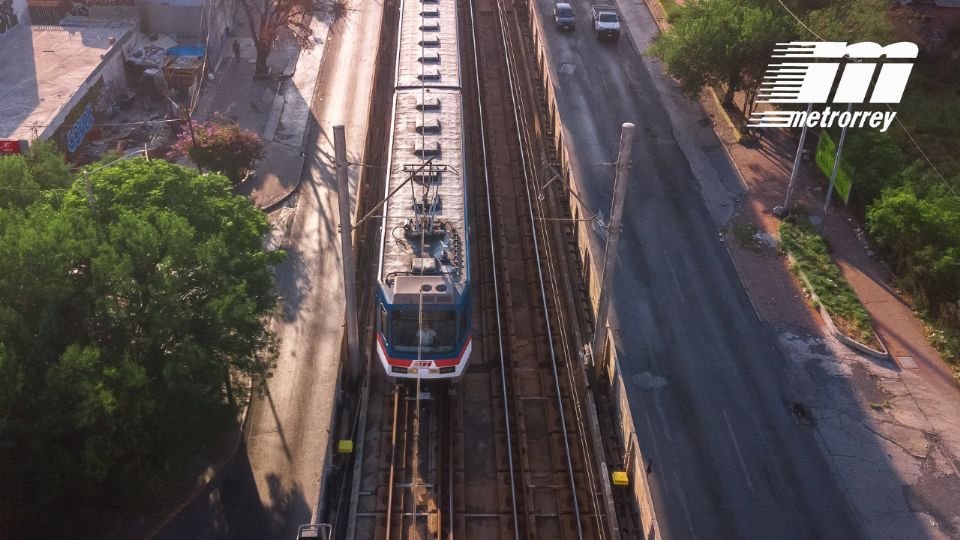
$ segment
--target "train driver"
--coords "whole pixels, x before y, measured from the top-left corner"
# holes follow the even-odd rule
[[[436,331],[426,324],[425,323],[417,333],[420,340],[420,345],[423,347],[430,347],[433,345],[433,341],[436,335]]]

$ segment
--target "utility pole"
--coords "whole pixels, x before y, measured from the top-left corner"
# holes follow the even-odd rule
[[[787,188],[784,203],[779,207],[773,209],[774,214],[782,219],[788,215],[790,210],[790,202],[793,191],[795,181],[797,177],[806,137],[809,129],[808,123],[804,122],[801,133],[798,147],[794,161],[793,167]],[[809,103],[805,118],[808,118],[813,109],[813,103]]]
[[[341,124],[333,125],[338,191],[338,200],[340,223],[341,249],[342,256],[346,311],[345,316],[345,322],[348,350],[349,371],[351,378],[358,377],[361,372],[358,332],[356,286],[356,279],[352,240],[352,233],[353,229],[349,191],[349,184],[345,143],[345,127]]]
[[[617,258],[617,248],[620,236],[623,210],[627,179],[627,173],[630,166],[630,156],[632,145],[633,134],[635,126],[631,123],[623,123],[622,129],[612,203],[611,218],[608,229],[608,236],[604,253],[602,270],[600,276],[600,291],[595,328],[592,344],[592,351],[595,374],[600,375],[601,364],[599,360],[606,342],[607,332],[607,323],[613,272]]]
[[[822,231],[824,226],[833,190],[834,190],[835,180],[838,173],[842,151],[847,132],[848,125],[845,125],[842,129],[841,136],[838,144],[834,162],[823,209],[822,216],[822,220],[819,226],[819,230]],[[849,114],[852,110],[853,103],[850,103],[846,109]]]

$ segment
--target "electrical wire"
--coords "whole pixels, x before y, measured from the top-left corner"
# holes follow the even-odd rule
[[[796,15],[790,9],[782,0],[777,0],[780,5],[805,29],[818,39],[818,40],[823,41],[828,41],[819,35],[808,26]]]
[[[955,197],[959,194],[946,178],[934,164],[915,138],[910,132],[899,117],[895,116],[897,123],[906,136],[944,185]],[[792,18],[812,35],[821,41],[827,41],[806,24],[785,4],[783,0],[776,0]],[[887,108],[892,112],[894,112],[888,103]]]

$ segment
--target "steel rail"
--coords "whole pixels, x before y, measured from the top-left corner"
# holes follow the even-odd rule
[[[507,365],[504,355],[504,343],[500,302],[500,293],[497,275],[497,261],[494,237],[494,222],[493,218],[486,137],[482,101],[479,62],[477,47],[475,13],[473,0],[468,0],[474,65],[474,77],[476,85],[476,92],[481,144],[481,150],[489,236],[496,317],[498,352],[500,367],[501,389],[503,404],[507,454],[511,496],[511,509],[514,537],[519,540],[519,528],[516,497],[517,493],[514,471],[512,433],[507,383]]]
[[[510,45],[506,33],[506,24],[502,0],[497,0],[498,15],[500,22],[501,39],[504,50],[504,58],[507,64],[507,76],[510,92],[523,172],[527,200],[529,221],[531,227],[541,300],[543,305],[544,322],[546,326],[552,373],[555,386],[557,406],[560,419],[573,507],[578,538],[583,540],[583,531],[580,515],[579,503],[576,494],[576,482],[569,441],[559,375],[556,363],[556,353],[553,342],[553,334],[540,256],[540,248],[537,236],[537,228],[530,187],[530,180],[528,172],[527,151],[521,126],[517,100],[517,90],[513,80],[517,77],[515,67],[510,58]]]
[[[393,393],[393,416],[391,440],[391,457],[387,490],[386,523],[386,531],[385,538],[390,538],[392,514],[393,491],[395,476],[395,472],[396,456],[398,411],[399,401],[399,387],[395,386]]]

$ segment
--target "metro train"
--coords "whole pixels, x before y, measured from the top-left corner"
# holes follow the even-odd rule
[[[465,373],[472,351],[467,196],[457,5],[456,0],[403,0],[400,10],[400,29],[396,58],[388,171],[385,186],[377,291],[376,350],[384,370],[391,378],[457,380]]]

